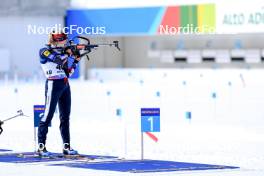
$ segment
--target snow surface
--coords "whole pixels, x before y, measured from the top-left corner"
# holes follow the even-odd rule
[[[67,176],[76,175],[80,176],[95,175],[180,175],[205,176],[209,175],[226,176],[264,176],[264,170],[264,81],[264,70],[257,69],[125,69],[94,69],[89,72],[91,78],[89,81],[75,80],[70,81],[72,93],[71,136],[73,148],[78,149],[80,153],[89,154],[118,156],[122,158],[133,159],[140,159],[140,107],[161,107],[161,133],[154,133],[160,140],[156,143],[147,136],[144,136],[144,155],[146,159],[152,159],[236,166],[241,168],[236,170],[192,171],[137,174],[133,174],[109,171],[103,171],[54,166],[48,166],[44,163],[18,164],[0,163],[0,176],[60,175]],[[5,81],[0,82],[0,120],[15,115],[18,109],[22,109],[28,117],[20,117],[4,123],[4,131],[0,138],[0,149],[11,149],[15,151],[34,151],[33,104],[44,104],[44,80],[39,80],[9,82]],[[51,152],[60,152],[62,147],[59,129],[58,113],[56,113],[52,122],[52,128],[49,129],[47,147]],[[185,114],[189,110],[192,114],[192,120],[185,119]],[[122,117],[116,115],[116,109],[122,109]],[[216,98],[211,97],[216,92]],[[161,96],[156,96],[159,91]]]

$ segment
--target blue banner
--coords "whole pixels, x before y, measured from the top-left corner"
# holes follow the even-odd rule
[[[81,32],[81,28],[86,29],[85,34],[89,34],[94,35],[98,34],[113,35],[120,35],[143,34],[147,34],[152,31],[154,35],[157,31],[156,25],[161,22],[160,21],[162,16],[160,12],[165,10],[161,7],[146,7],[144,8],[132,8],[110,9],[73,9],[67,10],[66,23],[66,27],[71,27],[75,31],[71,31],[76,34],[77,30],[76,28],[79,27],[79,32]],[[156,24],[156,19],[158,19],[158,23]],[[153,31],[153,24],[155,29]]]
[[[141,108],[141,116],[160,116],[160,109],[158,108]]]

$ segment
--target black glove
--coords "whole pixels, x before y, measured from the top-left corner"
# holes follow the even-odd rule
[[[55,56],[55,58],[53,62],[59,65],[62,65],[65,59],[62,59],[60,55],[56,55],[58,56]]]
[[[56,68],[59,69],[68,69],[68,65],[67,58],[63,59],[62,59],[59,57],[55,59],[54,62],[55,64],[56,62],[57,66]]]
[[[68,55],[68,56],[72,56],[74,52],[73,51],[72,47],[70,46],[68,46],[64,48],[64,53]]]
[[[80,51],[76,49],[76,50],[73,51],[73,55],[76,57],[80,57]]]
[[[69,56],[74,55],[76,57],[80,57],[80,51],[75,47],[77,46],[67,46],[66,48],[65,46],[64,53],[65,53]],[[70,49],[70,53],[69,51]]]

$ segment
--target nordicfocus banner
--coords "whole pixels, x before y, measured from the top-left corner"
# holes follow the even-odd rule
[[[230,2],[226,3],[221,2],[212,4],[184,5],[177,6],[157,7],[124,8],[110,9],[72,9],[67,11],[66,26],[71,29],[73,34],[104,35],[157,35],[155,34],[164,35],[189,34],[218,34],[241,33],[264,32],[264,4],[255,4],[248,2],[234,3]]]

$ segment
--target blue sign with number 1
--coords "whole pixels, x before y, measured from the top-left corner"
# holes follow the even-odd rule
[[[160,132],[160,109],[158,108],[141,108],[141,132]]]

